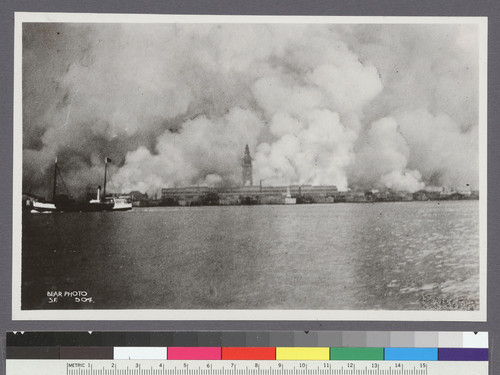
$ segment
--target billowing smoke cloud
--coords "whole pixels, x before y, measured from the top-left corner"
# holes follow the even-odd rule
[[[258,135],[262,127],[262,123],[253,112],[239,108],[233,108],[229,113],[214,120],[201,116],[183,123],[182,128],[179,132],[173,133],[168,131],[159,137],[155,148],[156,154],[154,155],[144,147],[140,147],[135,151],[128,153],[124,165],[113,180],[125,191],[136,189],[147,191],[151,186],[162,187],[188,186],[193,183],[211,186],[224,183],[239,184],[241,180],[235,176],[234,172],[240,170],[241,149],[243,151],[246,142],[255,147]],[[223,178],[228,179],[227,183]]]
[[[87,186],[102,183],[104,156],[112,159],[110,189],[119,192],[140,191],[153,193],[164,187],[195,185],[239,185],[241,178],[241,161],[245,144],[249,144],[254,162],[254,180],[268,184],[335,184],[341,189],[389,188],[414,192],[429,184],[455,187],[478,184],[478,70],[477,27],[473,25],[397,25],[177,24],[25,24],[23,32],[23,189],[40,194],[49,194],[53,160],[57,155],[66,183],[74,195],[82,193]]]
[[[424,188],[424,184],[421,180],[421,175],[418,170],[412,170],[408,169],[408,159],[410,155],[410,147],[406,142],[404,136],[399,132],[397,122],[392,118],[383,118],[373,123],[365,135],[366,143],[360,152],[357,161],[358,165],[368,167],[359,170],[363,172],[361,178],[368,182],[371,186],[381,188],[385,187],[397,190],[409,191],[413,192]]]

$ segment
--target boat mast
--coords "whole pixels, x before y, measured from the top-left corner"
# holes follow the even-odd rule
[[[107,157],[105,157],[105,171],[104,176],[103,193],[103,199],[105,199],[106,195],[106,190],[107,172],[107,165],[109,158]]]
[[[53,182],[52,200],[54,202],[55,202],[56,194],[57,176],[57,156],[55,159],[54,171]]]

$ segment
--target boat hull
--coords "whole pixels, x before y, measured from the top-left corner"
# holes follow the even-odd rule
[[[114,198],[113,201],[114,202],[113,211],[124,211],[131,210],[132,208],[132,202],[131,202],[126,198]]]
[[[84,212],[97,212],[108,211],[112,211],[114,206],[113,204],[105,203],[91,203],[83,205],[82,210]]]
[[[52,203],[41,202],[29,200],[27,200],[26,203],[26,208],[30,210],[30,212],[35,213],[48,213],[53,212],[57,210],[56,206]]]
[[[68,202],[56,204],[57,211],[64,212],[91,212],[112,211],[114,204],[104,203],[88,203]]]
[[[132,209],[132,205],[131,203],[127,205],[114,206],[112,210],[113,211],[127,211]]]

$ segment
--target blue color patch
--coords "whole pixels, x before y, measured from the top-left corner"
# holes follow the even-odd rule
[[[385,348],[384,353],[384,360],[403,361],[407,360],[414,361],[438,361],[438,348]]]

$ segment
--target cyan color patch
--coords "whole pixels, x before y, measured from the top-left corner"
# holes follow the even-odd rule
[[[438,361],[438,348],[385,348],[384,353],[384,360],[403,361]]]

